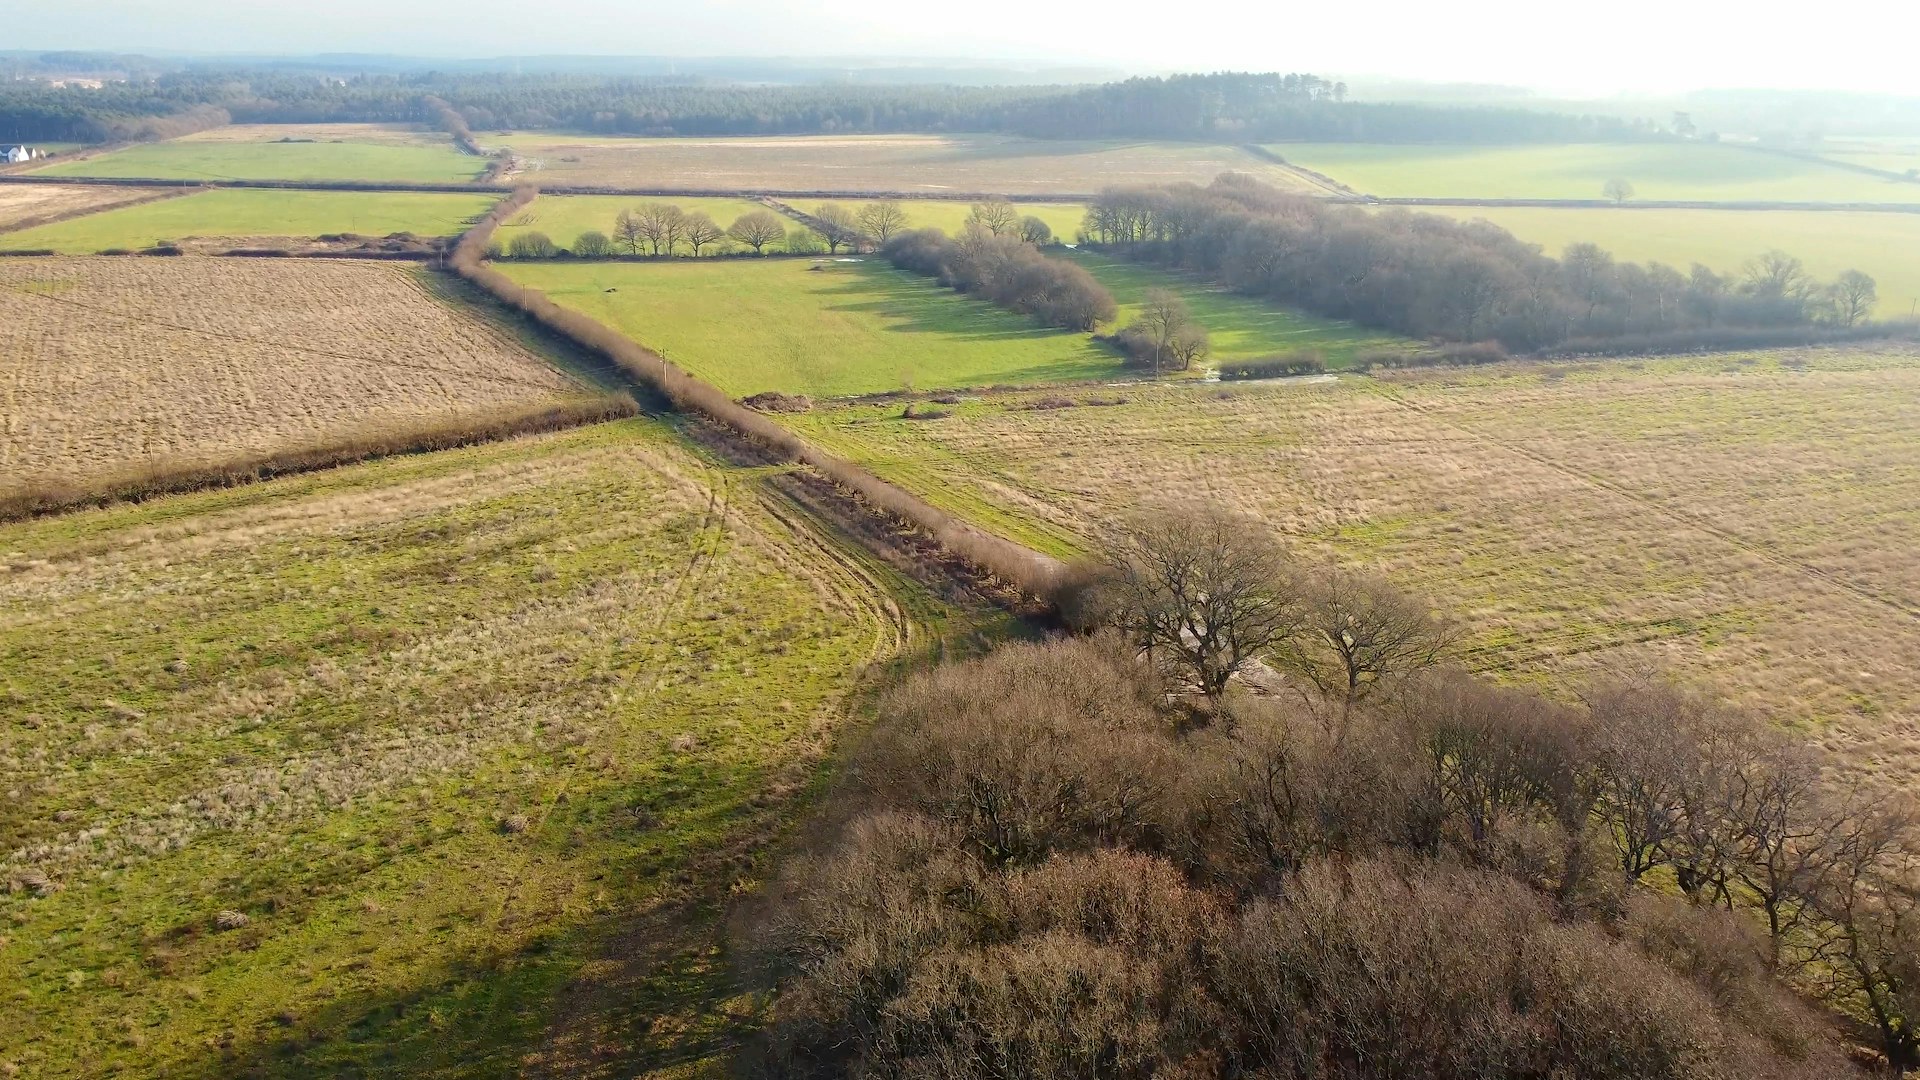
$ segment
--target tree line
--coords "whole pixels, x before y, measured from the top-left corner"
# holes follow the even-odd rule
[[[1452,668],[1457,638],[1425,605],[1371,576],[1299,561],[1242,518],[1193,511],[1145,519],[1083,576],[1068,610],[1091,636],[1017,646],[915,675],[881,700],[879,723],[847,762],[833,828],[794,861],[742,924],[750,954],[774,990],[748,1071],[763,1076],[1330,1078],[1781,1078],[1854,1074],[1841,1045],[1857,1038],[1898,1072],[1920,1059],[1920,834],[1911,800],[1828,780],[1822,755],[1775,724],[1658,680],[1596,682],[1570,701],[1484,683]]]
[[[1669,336],[1689,347],[1709,347],[1720,332],[1742,347],[1767,330],[1798,339],[1812,327],[1851,337],[1862,333],[1878,295],[1872,276],[1850,269],[1826,284],[1815,279],[1799,259],[1781,251],[1767,251],[1730,276],[1696,263],[1686,273],[1664,264],[1621,262],[1595,244],[1571,244],[1557,260],[1486,221],[1459,222],[1435,215],[1392,210],[1378,212],[1290,195],[1243,175],[1227,173],[1205,187],[1189,184],[1109,188],[1089,207],[1080,239],[1126,258],[1195,270],[1245,294],[1414,337],[1459,342],[1493,341],[1513,350],[1604,348],[1606,342],[1629,337],[1653,349]]]
[[[1507,109],[1352,102],[1338,85],[1311,75],[1226,73],[1137,79],[1091,87],[764,85],[709,84],[698,80],[559,74],[456,73],[367,74],[341,78],[310,72],[227,66],[196,66],[155,75],[143,72],[98,87],[56,86],[37,80],[0,81],[0,134],[10,140],[102,141],[132,137],[148,122],[199,107],[223,108],[241,123],[396,122],[439,124],[445,102],[474,130],[561,129],[632,135],[721,135],[952,131],[989,132],[1050,138],[1166,138],[1248,141],[1281,140],[1525,142],[1646,138],[1658,133],[1620,120]]]

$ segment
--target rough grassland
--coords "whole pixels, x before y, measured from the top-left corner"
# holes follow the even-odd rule
[[[1165,288],[1183,297],[1194,319],[1209,330],[1212,355],[1205,363],[1308,351],[1319,351],[1331,367],[1346,366],[1358,351],[1407,345],[1405,340],[1383,332],[1275,307],[1178,273],[1127,263],[1087,251],[1060,255],[1085,267],[1113,294],[1122,307],[1116,324],[1124,326],[1136,317],[1150,289]]]
[[[509,332],[434,294],[445,284],[414,268],[372,263],[264,260],[62,258],[0,260],[0,494],[43,483],[93,484],[121,473],[210,465],[237,456],[321,447],[430,423],[589,396],[587,385],[557,369]]]
[[[346,123],[296,123],[292,124],[232,124],[180,137],[172,141],[179,143],[274,143],[286,139],[324,143],[344,142],[348,143],[445,149],[451,146],[451,136],[446,132],[408,124]]]
[[[716,956],[718,901],[760,874],[754,847],[786,818],[785,795],[804,787],[864,667],[961,625],[957,613],[840,547],[765,487],[770,470],[717,465],[659,421],[635,421],[0,527],[0,975],[0,1074],[30,1076],[617,1076],[681,1074],[737,1040],[741,1015]],[[220,929],[220,911],[245,915],[246,927]]]
[[[1664,667],[1809,729],[1856,767],[1920,782],[1920,555],[1910,540],[1920,526],[1920,352],[1863,349],[1558,368],[1515,365],[1491,372],[1239,389],[1225,396],[1201,388],[1139,387],[1125,406],[1032,412],[1018,400],[966,405],[946,421],[900,421],[875,408],[836,408],[786,419],[825,446],[1003,533],[1063,555],[1085,547],[1146,504],[1214,500],[1265,518],[1307,553],[1379,568],[1465,624],[1472,667],[1516,678]]]
[[[1652,200],[1875,202],[1920,204],[1920,186],[1885,180],[1817,162],[1711,144],[1582,144],[1506,147],[1299,143],[1269,146],[1287,161],[1317,171],[1362,192],[1387,197],[1601,199],[1603,184],[1617,176],[1632,183],[1638,199]]]
[[[487,138],[490,145],[506,144],[535,165],[525,177],[549,185],[577,184],[680,189],[1004,193],[1008,194],[1093,193],[1112,183],[1210,182],[1222,170],[1246,171],[1279,186],[1307,190],[1297,175],[1235,147],[1204,144],[1033,140],[991,135],[905,135],[660,139],[525,132]]]
[[[866,394],[913,386],[920,389],[1094,379],[1121,374],[1118,357],[1085,335],[1036,327],[1031,320],[942,288],[931,280],[894,269],[877,258],[835,261],[825,259],[681,260],[658,263],[500,263],[501,271],[657,350],[735,397],[771,390],[820,396]]]
[[[454,235],[498,200],[485,195],[249,190],[217,190],[96,214],[0,236],[0,250],[50,249],[70,254],[89,254],[114,248],[141,249],[161,240],[178,240],[190,237],[224,237],[242,241],[257,238],[310,237],[341,232],[379,237],[396,232],[411,232],[424,236]]]
[[[327,141],[280,143],[276,134],[258,141],[210,140],[178,140],[140,144],[102,155],[34,170],[35,175],[197,180],[294,180],[317,181],[354,180],[432,183],[472,183],[486,168],[484,160],[459,152],[445,139],[434,145],[390,142]]]
[[[622,210],[635,209],[646,203],[659,202],[677,206],[687,213],[704,212],[724,229],[743,214],[768,208],[759,203],[742,199],[685,197],[567,196],[541,196],[533,206],[502,226],[495,238],[503,245],[508,244],[518,230],[542,231],[562,247],[569,247],[582,232],[596,230],[613,238],[616,219]]]
[[[64,214],[99,211],[127,202],[151,198],[154,193],[148,190],[78,185],[23,185],[0,186],[0,228],[35,219]]]
[[[1679,210],[1639,210],[1435,207],[1422,209],[1463,219],[1484,218],[1556,255],[1571,242],[1594,241],[1624,260],[1665,262],[1684,271],[1696,261],[1724,273],[1736,273],[1747,260],[1773,247],[1801,257],[1815,276],[1827,281],[1844,269],[1857,268],[1876,277],[1881,301],[1874,314],[1888,318],[1909,316],[1920,301],[1920,214],[1827,212]]]

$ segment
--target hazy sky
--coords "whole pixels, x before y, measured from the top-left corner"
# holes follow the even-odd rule
[[[1565,0],[1368,0],[1362,3],[1207,0],[974,0],[964,4],[922,0],[156,0],[0,0],[0,41],[5,47],[220,52],[380,52],[456,56],[549,53],[706,56],[887,54],[896,56],[1016,58],[1161,69],[1294,70],[1449,81],[1512,83],[1573,92],[1767,86],[1872,90],[1920,95],[1920,66],[1915,63],[1920,7],[1914,0],[1855,0],[1826,9],[1758,0],[1622,0],[1572,3]]]

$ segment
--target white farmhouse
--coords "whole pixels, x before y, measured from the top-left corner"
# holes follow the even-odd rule
[[[0,157],[3,157],[6,164],[17,164],[32,160],[40,155],[35,151],[24,145],[13,145],[0,148]]]

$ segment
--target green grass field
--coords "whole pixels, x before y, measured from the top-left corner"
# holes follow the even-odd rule
[[[473,182],[486,166],[482,160],[447,147],[344,142],[271,142],[169,141],[137,145],[84,160],[52,164],[35,175],[206,180],[354,180],[438,183]]]
[[[1920,204],[1920,187],[1799,159],[1714,144],[1585,144],[1509,147],[1297,143],[1267,147],[1290,162],[1327,175],[1363,193],[1386,197],[1603,199],[1602,187],[1610,178],[1621,177],[1632,183],[1638,200],[1877,202]]]
[[[601,320],[736,396],[771,390],[822,396],[865,394],[911,386],[921,389],[1099,379],[1122,374],[1119,358],[1084,335],[1037,327],[1028,319],[946,289],[870,257],[860,261],[785,259],[676,260],[670,263],[500,263],[500,268],[517,281],[544,291],[558,302]]]
[[[1330,367],[1346,366],[1357,351],[1405,345],[1405,340],[1384,332],[1275,307],[1174,272],[1132,264],[1090,252],[1075,252],[1061,255],[1087,268],[1115,297],[1122,307],[1118,324],[1123,326],[1136,317],[1149,289],[1167,288],[1184,298],[1195,320],[1210,331],[1211,363],[1312,350],[1322,353]]]
[[[769,485],[777,470],[722,466],[665,421],[635,420],[482,447],[395,459],[231,489],[0,526],[0,764],[8,784],[0,814],[0,1075],[229,1077],[597,1075],[711,1063],[739,1037],[740,1016],[715,957],[719,905],[731,886],[763,875],[757,847],[789,817],[867,665],[988,625],[908,584],[792,509]]]
[[[1810,271],[1825,281],[1845,269],[1856,268],[1875,276],[1879,287],[1878,318],[1906,317],[1920,308],[1920,214],[1813,211],[1620,210],[1600,209],[1435,207],[1422,209],[1462,219],[1484,218],[1557,255],[1569,242],[1593,241],[1624,259],[1666,262],[1684,271],[1696,261],[1721,272],[1737,272],[1748,259],[1774,247],[1803,258]]]
[[[104,212],[0,236],[0,249],[15,250],[50,248],[65,253],[86,254],[110,248],[141,248],[161,239],[176,240],[187,236],[254,237],[304,237],[349,232],[375,237],[402,231],[426,235],[452,235],[462,231],[470,220],[484,213],[497,200],[485,195],[413,193],[376,193],[221,189]]]
[[[946,200],[900,200],[907,217],[908,229],[936,228],[954,236],[962,231],[972,204],[966,201]],[[1062,242],[1071,243],[1082,223],[1086,208],[1083,204],[1063,203],[1022,203],[1014,204],[1022,216],[1036,216],[1045,221]],[[790,204],[804,211],[812,211],[821,201],[834,201],[856,212],[871,200],[840,199],[836,200],[791,200]]]
[[[745,213],[766,209],[762,204],[743,199],[683,197],[571,196],[542,196],[532,207],[504,225],[496,237],[501,244],[509,243],[517,231],[526,230],[544,232],[561,247],[569,247],[582,232],[594,229],[613,237],[615,220],[622,210],[634,209],[645,203],[658,202],[677,206],[688,213],[705,212],[724,229]]]

